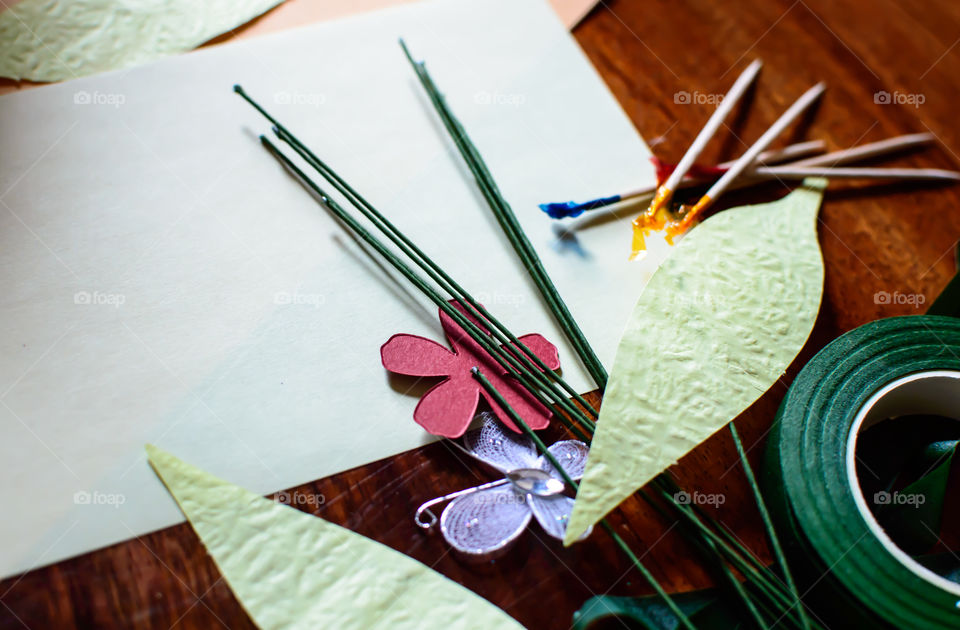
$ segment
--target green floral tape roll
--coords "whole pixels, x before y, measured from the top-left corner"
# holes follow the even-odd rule
[[[821,350],[799,373],[780,407],[768,447],[764,491],[806,601],[830,627],[960,628],[960,586],[926,569],[891,542],[871,513],[856,477],[855,454],[857,436],[868,427],[887,418],[918,413],[960,418],[960,320],[948,317],[916,316],[880,320],[846,333]]]

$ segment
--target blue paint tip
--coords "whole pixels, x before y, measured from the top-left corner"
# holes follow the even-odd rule
[[[574,218],[579,216],[585,211],[603,207],[617,202],[621,200],[621,195],[614,195],[612,196],[594,199],[583,203],[578,203],[573,201],[539,204],[539,208],[550,217],[554,219]]]

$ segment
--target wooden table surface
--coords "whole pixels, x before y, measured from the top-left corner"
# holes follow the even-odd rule
[[[904,133],[932,131],[942,146],[902,157],[900,165],[960,169],[960,130],[955,78],[960,75],[960,3],[949,0],[898,2],[891,0],[647,0],[602,2],[573,33],[638,129],[662,159],[677,160],[710,114],[710,106],[675,102],[678,91],[698,96],[722,93],[753,57],[765,61],[758,88],[729,126],[729,133],[709,147],[703,160],[716,161],[740,154],[805,88],[822,79],[830,86],[821,106],[787,138],[823,138],[832,150]],[[453,555],[440,537],[422,534],[411,521],[415,507],[429,498],[490,479],[483,470],[465,464],[439,443],[298,487],[296,491],[325,496],[317,514],[404,552],[479,593],[532,629],[569,628],[572,613],[592,594],[642,594],[651,591],[635,570],[631,570],[602,533],[568,550],[533,527],[507,556],[493,563],[470,565]],[[877,303],[875,292],[923,295],[928,304],[955,272],[952,251],[960,235],[960,187],[921,185],[861,185],[839,182],[830,186],[820,216],[820,241],[827,269],[824,300],[813,336],[788,374],[736,421],[756,465],[776,409],[799,366],[838,334],[880,317],[923,312],[911,304]],[[0,628],[67,628],[244,629],[253,627],[189,526],[182,524],[0,582]],[[725,504],[713,512],[763,557],[768,556],[760,524],[728,435],[721,431],[671,469],[684,488],[725,495]],[[710,579],[670,522],[632,498],[611,519],[668,591],[681,591],[710,585]],[[778,184],[725,199],[727,205],[771,199],[785,192]],[[917,105],[875,103],[879,90]]]

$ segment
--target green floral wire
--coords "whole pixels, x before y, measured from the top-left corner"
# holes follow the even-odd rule
[[[699,537],[699,539],[691,537],[687,541],[703,552],[712,556],[717,562],[725,578],[730,582],[731,586],[742,600],[745,606],[755,619],[758,605],[770,617],[782,616],[783,605],[768,593],[764,584],[757,584],[751,581],[749,573],[740,571],[758,593],[752,594],[744,589],[742,584],[733,575],[727,563],[737,566],[735,562],[726,560],[726,555],[714,542],[704,535],[689,523],[680,531],[691,531]],[[638,491],[651,507],[667,520],[673,520],[664,508],[650,497],[644,490]],[[769,604],[762,599],[758,599],[758,595],[765,596],[773,602]],[[757,619],[759,625],[762,629],[766,625],[761,619]],[[771,611],[770,605],[776,607],[776,612]]]
[[[761,630],[769,630],[769,626],[764,619],[762,614],[758,609],[758,605],[764,609],[764,612],[770,613],[769,607],[762,602],[755,602],[754,599],[739,580],[734,576],[732,571],[723,560],[723,556],[712,541],[702,539],[701,544],[719,560],[719,566],[724,577],[740,599],[744,604],[750,614]]]
[[[728,426],[732,437],[746,477],[752,491],[768,537],[776,559],[782,571],[787,584],[794,597],[800,613],[801,623],[805,630],[809,630],[810,622],[806,609],[801,599],[797,588],[768,511],[734,423],[730,422]]]
[[[768,578],[775,578],[773,572],[757,558],[755,554],[732,535],[723,524],[714,519],[697,505],[687,504],[680,505],[674,496],[682,490],[668,474],[659,474],[655,480],[655,484],[672,505],[683,513],[707,522],[712,527],[731,549],[731,551],[741,554],[756,570],[762,573]],[[648,502],[652,501],[644,491],[639,492]]]
[[[548,381],[548,376],[583,406],[586,411],[595,417],[599,414],[590,404],[557,374],[548,368],[540,358],[494,317],[442,269],[367,201],[362,197],[300,141],[243,90],[242,86],[236,85],[233,89],[274,125],[274,130],[278,137],[289,145],[342,194],[382,232],[389,238],[412,260],[425,271],[467,310],[469,315],[481,321],[487,321],[495,326],[489,331],[505,345],[514,345],[521,351],[517,355],[529,372],[528,377],[540,382],[542,388],[550,392],[553,402],[575,417],[592,431],[593,423]],[[533,369],[534,362],[542,371]]]
[[[493,325],[489,330],[505,346],[514,346],[522,352],[517,356],[534,377],[549,389],[548,376],[596,417],[599,413],[563,379],[552,370],[531,350],[491,314],[430,258],[408,239],[391,223],[354,191],[308,149],[304,148],[288,131],[275,127],[278,137],[289,145],[342,194],[411,259],[467,310],[470,316]],[[557,404],[569,406],[569,400],[559,391],[552,389]]]
[[[518,379],[531,394],[548,407],[553,403],[528,379],[526,374],[516,369],[519,364],[516,359],[514,353],[508,352],[490,341],[489,335],[447,302],[444,298],[362,226],[331,198],[265,136],[260,136],[261,143],[280,161],[298,177],[300,181],[320,197],[320,202],[366,243],[372,247],[452,319],[512,376]],[[568,426],[581,440],[588,441],[588,437],[571,422]]]
[[[482,158],[461,124],[452,113],[426,69],[425,64],[414,60],[404,42],[400,39],[400,45],[437,112],[468,165],[497,219],[528,272],[547,302],[565,335],[574,347],[584,365],[600,389],[606,388],[607,373],[553,283],[511,208],[502,195]]]
[[[671,502],[677,510],[705,539],[722,546],[719,548],[730,562],[759,590],[778,606],[782,608],[784,617],[792,619],[790,611],[797,603],[792,594],[784,590],[780,583],[764,575],[769,572],[765,567],[758,568],[754,566],[747,560],[732,548],[724,545],[723,539],[715,532],[711,530],[702,523],[688,505],[680,505],[675,502],[668,492],[661,490],[661,496]]]

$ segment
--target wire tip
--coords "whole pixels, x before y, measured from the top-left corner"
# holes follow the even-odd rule
[[[245,92],[240,84],[234,84],[233,87],[233,91],[239,94],[243,94]]]

